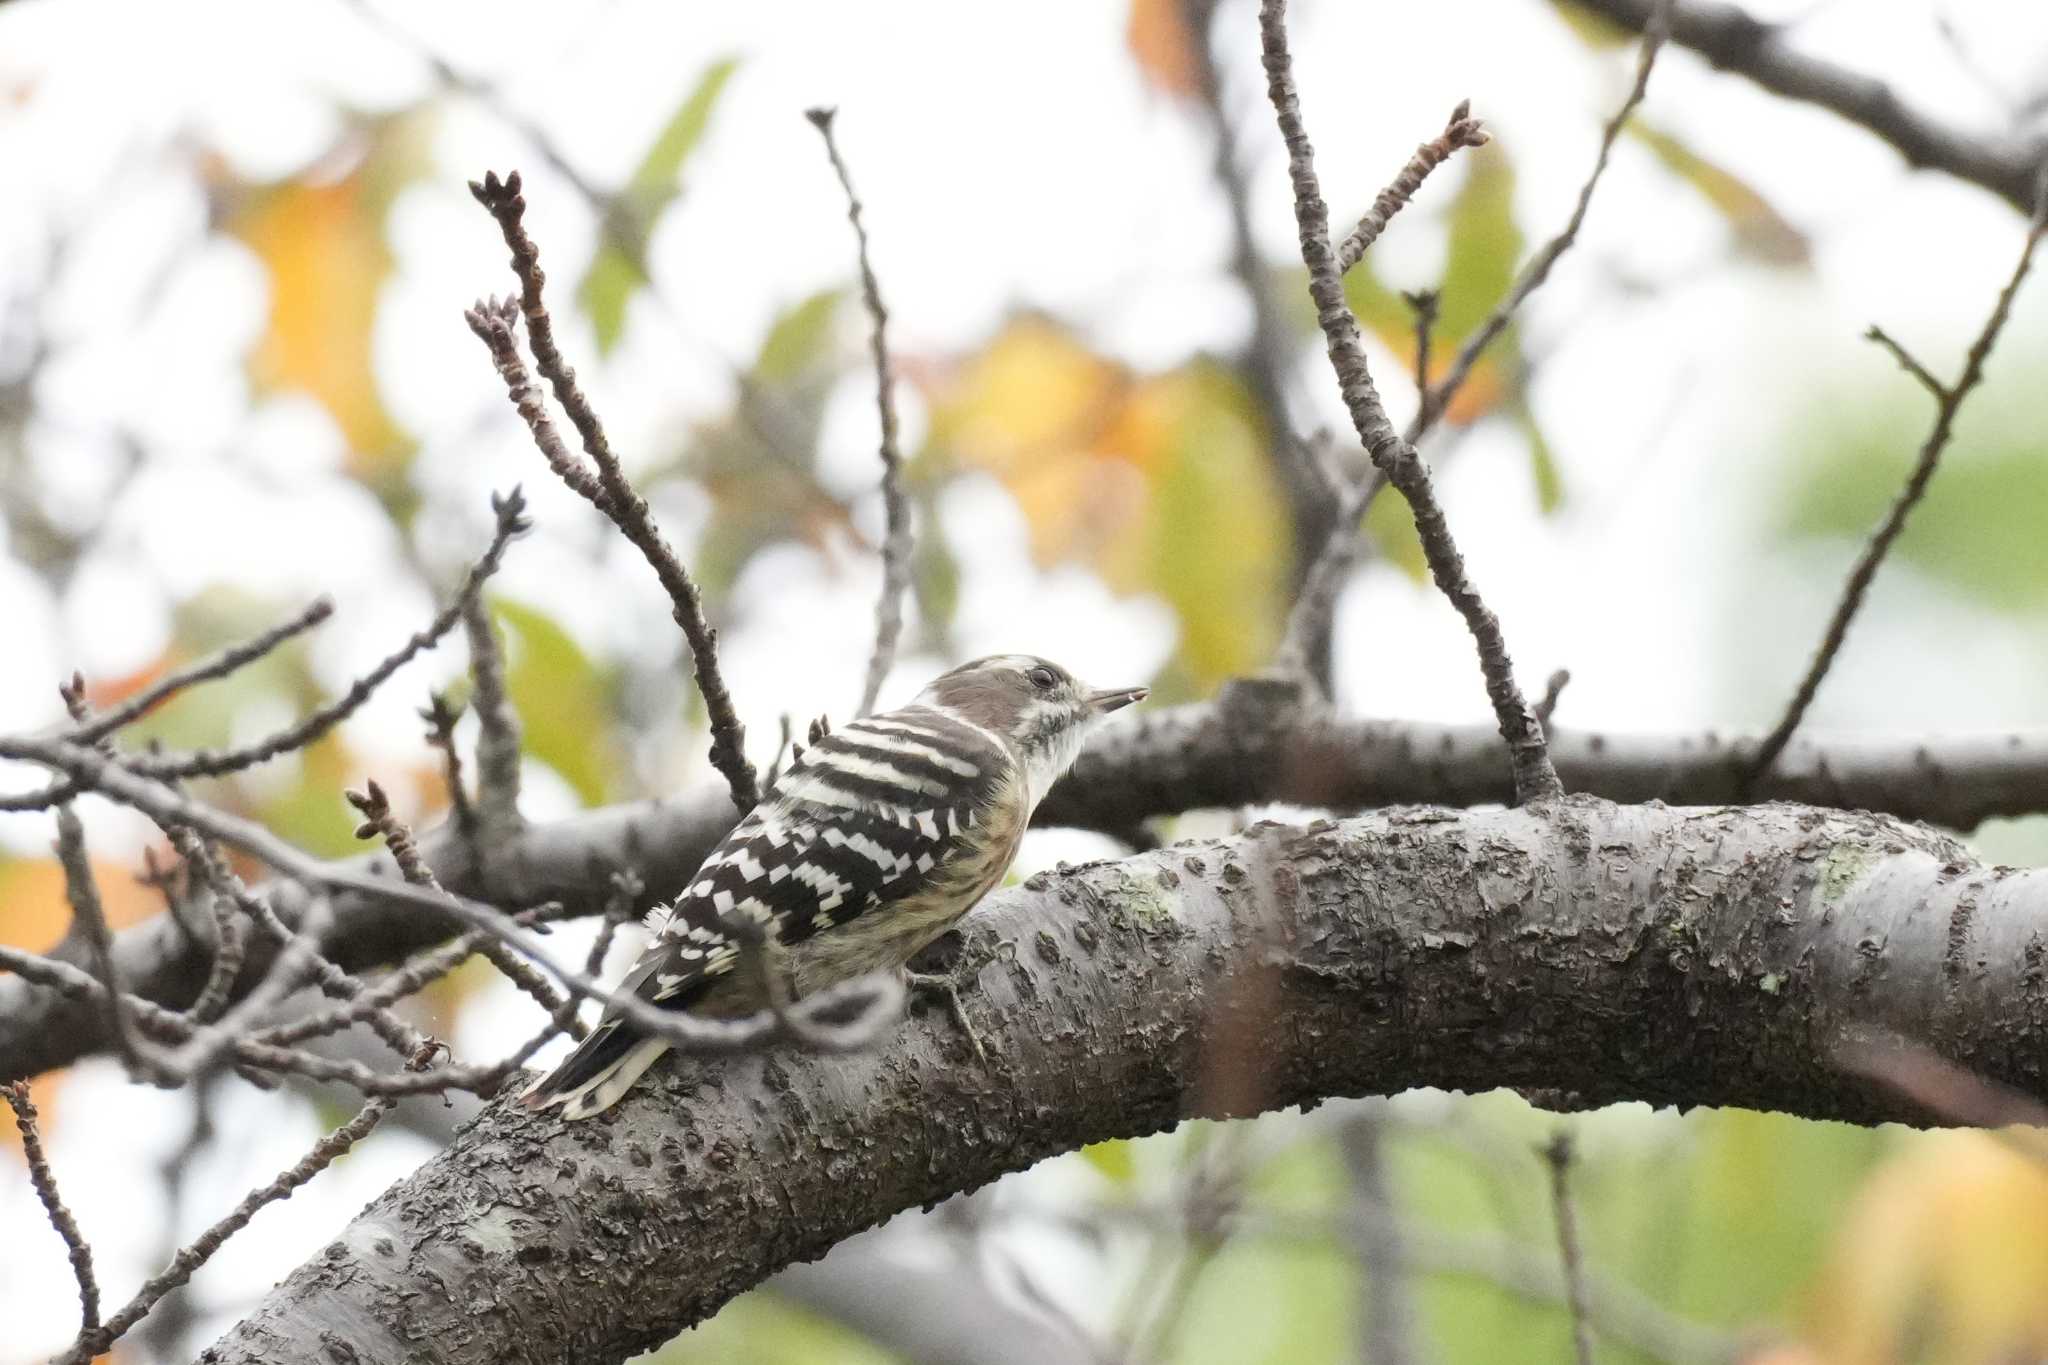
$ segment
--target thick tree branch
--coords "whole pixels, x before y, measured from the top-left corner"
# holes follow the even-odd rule
[[[1909,1102],[1831,1064],[1845,1041],[1907,1032],[1989,1079],[2039,1094],[2044,1084],[2034,1022],[2048,1005],[2042,943],[2048,932],[2048,872],[1981,868],[1954,840],[1880,816],[1786,805],[1751,808],[1623,807],[1579,796],[1532,808],[1470,812],[1407,810],[1187,844],[1033,879],[969,918],[963,934],[995,1045],[980,1066],[944,1018],[922,1015],[888,1048],[833,1059],[785,1050],[662,1067],[605,1122],[564,1125],[497,1105],[447,1151],[380,1198],[202,1358],[209,1362],[416,1358],[428,1342],[435,1362],[617,1360],[662,1341],[784,1265],[815,1256],[863,1227],[1094,1140],[1154,1132],[1195,1114],[1235,1114],[1415,1087],[1540,1086],[1578,1102],[1735,1105],[1862,1122],[1920,1117]],[[1196,1085],[1208,1058],[1249,1038],[1260,1050],[1257,1093]]]
[[[1039,809],[1038,824],[1120,831],[1141,820],[1193,810],[1285,802],[1344,811],[1407,803],[1462,805],[1508,802],[1513,795],[1493,728],[1342,718],[1321,707],[1267,709],[1226,700],[1141,713],[1099,739]],[[1754,787],[1753,798],[1878,811],[1966,830],[1991,817],[2048,812],[2048,732],[1932,738],[1796,738]],[[631,868],[644,884],[633,908],[642,912],[675,894],[737,817],[724,789],[708,787],[682,797],[617,805],[521,829],[512,843],[492,851],[489,888],[527,905],[556,900],[572,915],[600,915],[611,897],[610,869]],[[1570,788],[1618,801],[1733,802],[1756,748],[1754,736],[1617,734],[1568,728],[1551,736],[1552,757]],[[92,1000],[71,999],[17,977],[0,976],[0,1080],[31,1076],[109,1047],[101,1016]],[[342,890],[324,951],[349,972],[394,964],[469,927],[435,911]],[[196,999],[211,969],[211,952],[167,914],[115,935],[115,968],[128,989],[170,1008]],[[422,837],[422,852],[441,884],[457,894],[476,895],[486,884],[469,842],[451,825]],[[236,999],[263,978],[278,947],[268,936],[251,935]],[[298,925],[311,900],[302,886],[278,881],[264,891],[284,923]],[[356,864],[371,876],[396,878],[389,857],[380,853]],[[51,954],[74,967],[88,962],[83,943],[73,942]]]
[[[1905,103],[1887,84],[1861,73],[1795,50],[1786,42],[1786,26],[1761,22],[1738,7],[1709,0],[1680,0],[1671,6],[1669,38],[1675,43],[1694,51],[1718,68],[1734,72],[1775,94],[1828,109],[1889,143],[1911,166],[1939,170],[1992,191],[2026,213],[2035,203],[2035,181],[2048,155],[2048,146],[2007,133],[1969,132],[1943,124]],[[1648,25],[1662,0],[1572,0],[1577,6],[1639,33]]]

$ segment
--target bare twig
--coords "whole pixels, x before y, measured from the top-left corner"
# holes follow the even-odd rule
[[[465,788],[461,755],[455,740],[455,729],[463,709],[452,702],[444,692],[436,691],[430,694],[428,705],[420,710],[419,715],[428,728],[426,743],[443,754],[444,771],[452,818],[459,833],[473,841],[476,830],[476,815]]]
[[[1671,41],[1696,52],[1717,68],[1734,72],[1777,95],[1822,107],[1869,131],[1894,148],[1911,166],[1932,168],[1986,188],[2023,212],[2031,212],[2044,149],[2024,136],[1972,132],[1945,125],[1909,103],[1882,80],[1794,50],[1788,42],[1791,24],[1762,22],[1737,6],[1709,0],[1681,0],[1668,6]],[[1668,0],[1574,0],[1575,4],[1631,29],[1644,31]]]
[[[2048,176],[2044,176],[2041,195],[2015,267],[1966,355],[1961,374],[1953,386],[1943,386],[1917,362],[1907,367],[1938,396],[1935,420],[1908,479],[1853,568],[1818,649],[1785,712],[1760,745],[1746,773],[1751,782],[1770,768],[1795,732],[1846,639],[1847,632],[1881,564],[1928,487],[1950,439],[1959,409],[1982,380],[1985,364],[2007,320],[2014,299],[2030,269],[2037,246],[2048,231]],[[1903,349],[1894,346],[1895,355],[1905,356]]]
[[[51,1166],[41,1142],[36,1112],[27,1082],[16,1081],[0,1087],[0,1092],[12,1109],[33,1185],[50,1223],[65,1244],[77,1286],[81,1309],[81,1332],[89,1332],[99,1326],[99,1294],[91,1249],[71,1211],[61,1198]]]
[[[464,622],[471,653],[471,674],[474,684],[473,706],[479,722],[476,750],[477,778],[475,813],[484,848],[498,847],[519,824],[521,732],[518,718],[508,699],[502,651],[487,607],[479,594],[465,604]]]
[[[1362,1360],[1378,1365],[1407,1365],[1418,1360],[1419,1336],[1408,1279],[1410,1259],[1402,1243],[1402,1229],[1387,1182],[1384,1123],[1381,1114],[1370,1109],[1344,1128],[1343,1146],[1354,1188],[1364,1299],[1361,1327]]]
[[[136,1034],[114,962],[112,937],[84,841],[82,826],[71,804],[58,806],[56,816],[58,836],[54,850],[64,873],[67,897],[91,955],[94,973],[105,987],[102,1002],[110,1038],[131,1073],[160,1081],[167,1080],[144,1054]]]
[[[1520,307],[1547,279],[1556,262],[1574,245],[1614,146],[1627,121],[1644,98],[1653,67],[1667,33],[1668,0],[1660,0],[1645,28],[1633,85],[1617,111],[1604,127],[1594,165],[1581,187],[1573,210],[1563,229],[1541,247],[1520,272],[1508,292],[1486,319],[1463,342],[1428,399],[1421,404],[1403,437],[1411,444],[1417,441],[1445,411],[1470,374],[1480,355],[1507,327]]]
[[[1331,360],[1355,429],[1378,467],[1409,501],[1423,550],[1436,583],[1459,612],[1472,635],[1500,731],[1510,750],[1517,800],[1525,804],[1559,797],[1563,790],[1549,757],[1543,735],[1516,682],[1499,623],[1470,583],[1426,468],[1411,445],[1394,431],[1371,377],[1356,319],[1347,304],[1328,232],[1328,213],[1314,170],[1312,149],[1303,125],[1286,44],[1284,0],[1262,0],[1260,16],[1269,92],[1288,151],[1301,249]]]
[[[485,298],[463,314],[468,325],[489,350],[515,409],[526,425],[535,444],[552,471],[565,485],[610,517],[611,499],[591,469],[568,450],[546,409],[543,395],[533,381],[519,350],[514,329],[521,310],[517,298]]]
[[[1564,689],[1571,680],[1570,671],[1557,668],[1548,678],[1544,695],[1534,707],[1538,722],[1544,726],[1547,734],[1554,713]]]
[[[1426,417],[1433,402],[1430,374],[1433,331],[1439,316],[1440,294],[1436,289],[1402,293],[1402,297],[1413,313],[1415,337],[1415,367],[1418,413]]]
[[[207,895],[214,926],[213,957],[207,980],[187,1013],[197,1023],[212,1023],[229,1003],[233,988],[240,975],[245,957],[245,925],[236,913],[237,902],[216,887],[209,887]],[[198,844],[197,836],[180,829],[171,832],[174,842],[182,837]]]
[[[883,585],[877,606],[875,646],[868,667],[857,716],[872,712],[881,686],[895,657],[903,623],[903,599],[907,589],[912,548],[910,510],[904,491],[898,420],[894,399],[894,378],[886,337],[888,315],[870,259],[868,238],[862,217],[863,208],[834,137],[835,109],[813,108],[805,115],[819,131],[831,164],[848,200],[848,218],[855,232],[863,300],[871,321],[871,348],[876,374],[886,532],[882,548]]]
[[[757,776],[745,753],[744,732],[718,667],[715,632],[706,620],[699,589],[656,528],[647,504],[626,478],[595,413],[554,342],[551,317],[542,297],[544,279],[535,245],[523,227],[525,204],[517,171],[500,180],[494,172],[471,184],[472,193],[494,218],[512,254],[512,266],[521,284],[521,305],[536,366],[579,435],[594,468],[602,499],[594,498],[587,484],[571,484],[603,511],[649,561],[671,601],[673,614],[692,651],[696,679],[712,725],[711,761],[730,786],[734,803],[743,812],[758,802]],[[489,329],[491,316],[504,326],[505,316],[480,307],[469,315],[473,329]],[[504,373],[503,357],[497,341],[486,337]]]
[[[1373,204],[1337,248],[1337,269],[1342,275],[1358,264],[1396,213],[1406,206],[1428,175],[1460,149],[1484,146],[1491,138],[1479,120],[1470,116],[1470,100],[1462,101],[1454,108],[1441,135],[1419,147],[1397,175],[1378,193]]]
[[[243,1229],[262,1208],[285,1198],[312,1179],[374,1128],[391,1107],[389,1100],[373,1099],[353,1118],[320,1140],[306,1157],[271,1182],[247,1194],[230,1213],[177,1253],[165,1270],[148,1280],[122,1309],[97,1328],[84,1331],[70,1352],[61,1359],[69,1365],[79,1365],[102,1353],[146,1315],[166,1295],[183,1286],[229,1237]]]
[[[1866,329],[1865,338],[1884,348],[1901,367],[1924,387],[1938,402],[1946,400],[1949,387],[1935,376],[1899,342],[1875,323]]]
[[[339,1008],[305,1014],[291,1021],[256,1033],[253,1041],[280,1047],[338,1032],[373,1018],[376,1012],[422,990],[476,954],[491,937],[487,931],[474,930],[439,947],[422,952],[369,985]],[[539,921],[546,906],[513,915],[513,921],[523,927]],[[585,968],[595,976],[596,968]]]
[[[529,528],[522,492],[516,487],[507,495],[491,497],[496,523],[493,537],[483,556],[468,571],[455,596],[424,629],[414,634],[402,647],[352,683],[345,695],[282,731],[247,746],[222,752],[202,751],[168,758],[133,756],[123,758],[124,765],[145,776],[165,780],[224,775],[242,770],[313,743],[360,708],[398,669],[445,636],[461,618],[466,604],[497,570],[511,541]]]
[[[1562,1265],[1572,1326],[1575,1357],[1578,1365],[1593,1365],[1594,1357],[1590,1321],[1589,1292],[1569,1182],[1573,1151],[1570,1135],[1560,1127],[1541,1151],[1549,1168],[1551,1189]]]
[[[394,814],[382,786],[370,779],[363,790],[344,792],[345,798],[365,818],[354,834],[361,839],[382,838],[405,880],[413,885],[441,891],[440,885],[421,854],[411,828]],[[496,968],[551,1015],[574,1001],[552,987],[543,974],[502,944],[487,936],[479,944],[479,949]]]
[[[81,725],[68,737],[78,742],[94,743],[137,721],[159,705],[189,687],[228,676],[271,652],[283,643],[318,626],[333,614],[333,602],[321,596],[293,617],[196,665],[173,672],[149,687]]]

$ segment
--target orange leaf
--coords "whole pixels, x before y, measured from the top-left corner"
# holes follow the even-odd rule
[[[1907,1359],[1961,1364],[2039,1358],[2048,1350],[2048,1168],[1987,1132],[1958,1130],[1914,1135],[1902,1153],[1879,1170],[1860,1193],[1805,1314],[1808,1341],[1829,1365],[1871,1365]]]
[[[1194,45],[1198,37],[1190,31],[1184,0],[1132,0],[1125,38],[1132,56],[1148,83],[1165,94],[1193,99],[1201,94],[1200,70]]]
[[[359,168],[329,184],[288,183],[257,196],[231,226],[233,230],[262,260],[269,274],[271,306],[267,329],[249,361],[253,381],[264,390],[297,390],[311,395],[326,408],[346,438],[359,473],[405,455],[405,441],[382,406],[372,369],[372,332],[381,286],[393,265]]]
[[[8,913],[0,919],[0,942],[32,952],[46,952],[63,938],[71,922],[71,910],[66,898],[62,868],[52,857],[0,860],[0,905],[6,905]],[[92,869],[110,926],[117,929],[139,922],[163,909],[159,893],[137,881],[125,866],[94,859]]]

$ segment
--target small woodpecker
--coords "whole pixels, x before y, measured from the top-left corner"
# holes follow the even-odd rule
[[[757,972],[739,970],[744,940],[729,927],[739,918],[777,939],[792,992],[799,997],[875,970],[901,966],[968,912],[1004,876],[1038,803],[1076,757],[1087,735],[1104,717],[1147,696],[1145,688],[1088,689],[1058,665],[1031,655],[998,655],[975,660],[939,676],[905,707],[852,722],[814,742],[708,857],[680,898],[646,917],[652,938],[620,988],[661,1007],[711,1018],[747,1016],[766,1007]],[[528,1109],[560,1106],[565,1119],[589,1118],[612,1106],[670,1045],[610,1011],[573,1052],[521,1096]]]

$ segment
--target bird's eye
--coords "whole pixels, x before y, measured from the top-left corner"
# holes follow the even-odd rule
[[[1042,691],[1052,691],[1056,685],[1057,679],[1052,669],[1042,665],[1029,668],[1024,675],[1033,686]]]

